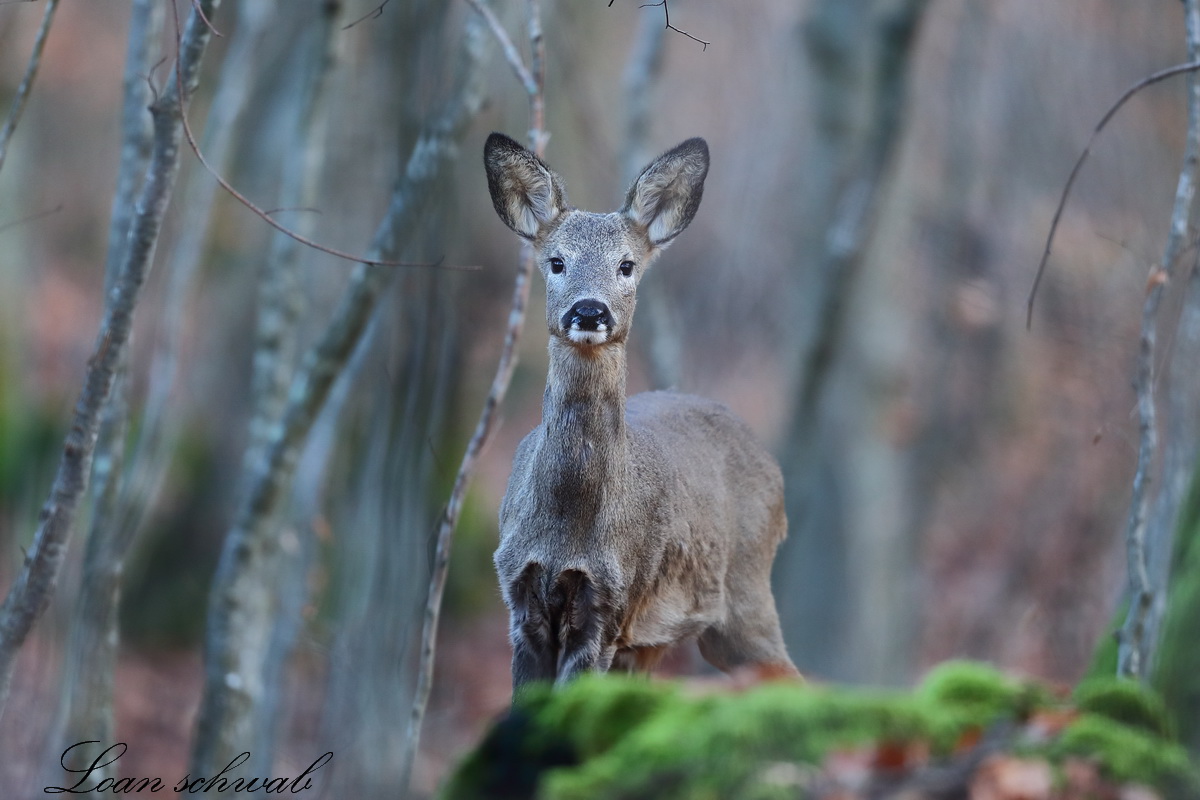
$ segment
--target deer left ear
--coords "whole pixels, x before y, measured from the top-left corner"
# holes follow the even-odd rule
[[[485,144],[484,157],[489,189],[495,210],[506,225],[523,238],[533,241],[542,230],[550,226],[568,208],[562,180],[539,158],[512,139],[500,133],[492,133]]]
[[[622,212],[631,220],[645,228],[650,241],[657,247],[664,247],[688,226],[699,207],[709,164],[709,152],[706,142],[700,138],[691,138],[660,156],[645,168],[629,190]]]

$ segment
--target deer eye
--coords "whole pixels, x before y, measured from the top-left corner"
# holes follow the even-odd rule
[[[553,274],[561,274],[565,268],[565,263],[563,259],[558,257],[552,257],[549,261],[550,269]]]
[[[619,270],[622,276],[629,277],[632,275],[634,268],[634,263],[627,260],[620,263]]]

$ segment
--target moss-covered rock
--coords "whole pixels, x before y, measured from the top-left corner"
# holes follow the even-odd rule
[[[690,691],[680,684],[617,676],[587,676],[558,691],[542,686],[529,691],[457,770],[441,796],[447,800],[530,797],[546,800],[724,799],[759,800],[822,796],[849,762],[861,786],[908,781],[920,786],[920,770],[948,772],[969,781],[977,747],[986,741],[989,754],[1009,751],[1057,765],[1079,757],[1096,762],[1102,775],[1157,787],[1169,798],[1190,796],[1200,783],[1182,748],[1168,739],[1160,701],[1130,686],[1098,683],[1079,689],[1080,714],[1039,684],[1014,680],[980,663],[954,662],[937,668],[915,692],[888,692],[775,683],[736,693]],[[1042,717],[1063,721],[1048,729]]]
[[[1061,735],[1049,749],[1048,755],[1057,760],[1070,756],[1084,757],[1099,764],[1103,773],[1116,781],[1149,785],[1159,788],[1167,797],[1184,799],[1200,796],[1200,786],[1195,767],[1190,764],[1185,749],[1177,743],[1149,734],[1143,727],[1127,725],[1101,714],[1085,713],[1064,729]]]
[[[1079,711],[1088,712],[1160,737],[1173,738],[1172,725],[1162,698],[1134,681],[1112,677],[1108,678],[1091,678],[1081,683],[1074,691],[1073,700],[1075,706]]]

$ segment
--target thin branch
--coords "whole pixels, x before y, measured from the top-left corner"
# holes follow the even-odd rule
[[[350,29],[367,20],[381,18],[384,8],[391,0],[384,0],[381,4],[371,11],[359,18],[341,28],[342,31]]]
[[[1175,513],[1157,521],[1157,527],[1151,531],[1147,520],[1150,504],[1151,471],[1158,460],[1159,430],[1155,393],[1155,360],[1161,300],[1166,286],[1187,246],[1188,224],[1195,204],[1198,172],[1200,168],[1200,80],[1192,75],[1188,88],[1188,126],[1183,165],[1179,175],[1169,231],[1160,268],[1162,280],[1151,280],[1145,297],[1135,371],[1135,382],[1140,438],[1126,534],[1129,605],[1127,616],[1119,635],[1118,675],[1135,679],[1147,679],[1161,613],[1164,576],[1151,568],[1151,546],[1169,553]],[[1185,29],[1190,63],[1173,69],[1175,74],[1200,69],[1200,0],[1185,0]],[[1166,479],[1158,490],[1161,499],[1170,497],[1171,487]],[[1161,79],[1169,76],[1164,69]],[[1187,458],[1189,470],[1193,461]]]
[[[0,610],[0,711],[7,700],[16,654],[32,628],[51,600],[69,545],[80,500],[86,490],[99,426],[100,412],[109,400],[118,365],[126,353],[132,326],[132,317],[147,276],[179,165],[181,126],[177,109],[191,97],[198,82],[199,65],[209,39],[209,30],[194,13],[189,19],[179,52],[176,79],[151,109],[154,128],[154,150],[132,222],[119,278],[112,292],[106,294],[105,314],[86,373],[51,493],[43,507],[31,549]],[[211,12],[221,0],[203,0]]]
[[[1171,77],[1200,70],[1200,60],[1194,60],[1189,62],[1173,66],[1152,74],[1129,88],[1107,111],[1093,130],[1085,147],[1072,168],[1056,209],[1043,252],[1027,302],[1027,315],[1026,328],[1030,330],[1035,299],[1047,265],[1056,231],[1073,185],[1097,137],[1120,108],[1131,98],[1143,89]]]
[[[281,233],[310,248],[347,261],[376,266],[412,268],[430,268],[454,271],[476,271],[480,268],[475,265],[443,265],[441,261],[417,263],[388,260],[372,260],[364,256],[356,255],[320,244],[287,227],[273,218],[270,213],[255,204],[236,189],[211,166],[201,151],[186,120],[183,115],[183,128],[189,147],[208,173],[212,176],[223,189],[240,203]]]
[[[710,42],[703,40],[671,24],[669,17],[669,8],[667,4],[667,0],[660,0],[660,2],[652,3],[645,3],[639,6],[639,8],[653,7],[662,6],[664,10],[665,28],[676,32],[703,45],[702,51],[706,51],[707,46]],[[608,4],[612,6],[612,0]]]
[[[59,213],[63,210],[64,205],[61,203],[53,208],[34,213],[0,225],[0,232],[39,220],[53,215]]]
[[[529,11],[528,32],[530,43],[530,71],[533,83],[532,91],[529,96],[531,123],[529,134],[532,147],[539,156],[544,156],[548,138],[545,126],[545,48],[543,32],[541,24],[540,0],[529,0]]]
[[[31,92],[32,85],[41,62],[43,51],[59,0],[48,0],[22,80],[18,87],[3,128],[0,128],[0,169],[2,169],[6,156],[8,145],[22,114]]]
[[[484,19],[493,35],[501,47],[506,60],[513,70],[522,86],[531,98],[538,93],[538,87],[530,70],[525,64],[519,52],[501,23],[489,7],[485,5],[479,0],[465,0]]]
[[[191,0],[192,6],[195,12],[209,29],[213,35],[223,38],[223,34],[218,31],[205,13],[201,5],[200,0]]]
[[[284,206],[264,210],[264,213],[270,216],[284,212],[303,212],[311,214],[321,215],[322,213],[320,209],[313,207],[294,206],[296,207]]]

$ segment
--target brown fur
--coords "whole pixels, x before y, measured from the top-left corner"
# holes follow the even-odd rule
[[[550,362],[541,424],[520,443],[500,513],[501,543],[494,557],[502,592],[510,611],[514,689],[532,680],[566,681],[583,670],[651,669],[671,644],[697,637],[703,657],[725,672],[748,666],[768,675],[797,675],[783,643],[768,580],[776,548],[786,535],[781,470],[744,423],[714,401],[671,392],[650,392],[626,399],[626,345],[639,280],[658,253],[687,226],[698,209],[709,162],[704,140],[691,139],[653,161],[635,182],[621,211],[607,214],[581,212],[569,207],[562,181],[542,161],[509,138],[493,133],[484,149],[489,186],[496,211],[509,227],[532,243],[546,283]]]

